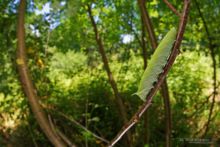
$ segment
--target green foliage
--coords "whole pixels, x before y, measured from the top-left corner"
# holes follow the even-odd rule
[[[207,97],[211,94],[210,90],[212,87],[212,73],[211,62],[210,58],[196,52],[185,52],[180,55],[168,76],[168,82],[170,89],[171,99],[172,103],[173,117],[175,123],[173,128],[177,128],[182,130],[182,136],[191,133],[193,134],[191,127],[195,130],[200,128],[203,126],[198,125],[200,121],[204,123],[206,116],[204,114],[207,107],[207,103],[203,104],[202,108],[200,103],[206,101]],[[188,119],[187,120],[188,125],[184,125],[185,123],[184,119]],[[198,122],[194,123],[191,122]]]
[[[57,81],[61,82],[61,87],[65,87],[71,85],[71,82],[69,78],[73,77],[74,75],[78,73],[82,70],[86,68],[85,67],[87,63],[87,58],[84,54],[80,53],[76,53],[73,51],[69,51],[65,53],[60,52],[56,52],[52,57],[49,64],[49,69],[48,78],[52,80],[53,84],[54,83],[56,78],[57,80]]]
[[[142,26],[139,8],[136,1],[114,0],[97,1],[85,0],[64,1],[29,0],[28,2],[25,28],[26,32],[26,43],[28,64],[36,91],[46,112],[52,115],[58,128],[79,146],[85,146],[86,140],[89,146],[105,146],[93,136],[59,114],[61,112],[85,126],[93,132],[108,139],[112,139],[123,124],[114,102],[115,98],[102,62],[94,36],[94,32],[86,8],[87,4],[92,5],[93,13],[109,62],[110,67],[127,111],[129,119],[143,102],[131,95],[138,89],[138,84],[144,71],[141,45],[142,33]],[[211,59],[209,39],[211,38],[217,66],[217,85],[219,85],[220,67],[219,27],[220,23],[216,20],[220,19],[220,2],[216,0],[198,0],[201,11],[207,24],[210,36],[207,35],[203,22],[199,15],[195,2],[192,0],[190,15],[180,54],[168,75],[167,79],[171,105],[173,131],[172,138],[179,138],[200,137],[208,117],[212,100],[211,96],[213,89],[213,64]],[[49,142],[40,129],[32,113],[29,112],[29,107],[20,85],[19,79],[15,65],[15,57],[17,45],[16,34],[17,10],[18,2],[6,0],[0,2],[0,103],[0,146],[4,145],[5,140],[15,146],[50,146]],[[157,93],[153,100],[152,106],[149,112],[149,123],[150,141],[148,145],[144,141],[144,122],[142,119],[135,128],[131,130],[134,146],[164,146],[165,138],[165,127],[164,104],[161,94]],[[153,0],[146,3],[158,41],[172,26],[178,26],[179,18],[161,1]],[[213,116],[208,133],[208,137],[218,140],[219,136],[220,117],[219,113],[219,93],[217,93]],[[50,7],[49,13],[36,14],[36,9],[42,10],[47,3]],[[181,13],[182,4],[176,0],[170,1]],[[148,40],[146,44],[148,57],[152,51]],[[127,42],[123,42],[124,36],[130,36]],[[144,36],[146,41],[149,35]],[[123,146],[120,141],[118,146]]]

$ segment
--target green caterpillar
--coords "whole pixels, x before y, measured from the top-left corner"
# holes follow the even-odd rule
[[[150,60],[148,66],[143,75],[141,79],[140,84],[138,88],[138,91],[134,94],[137,95],[144,101],[145,101],[146,97],[150,91],[154,86],[154,83],[157,82],[158,78],[158,77],[163,71],[164,66],[167,64],[167,61],[170,55],[173,45],[173,44],[175,41],[176,35],[177,33],[175,28],[172,28],[163,39],[155,51]]]

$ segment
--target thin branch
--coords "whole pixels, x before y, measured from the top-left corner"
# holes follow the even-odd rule
[[[170,100],[168,88],[166,78],[161,86],[161,91],[160,91],[164,101],[165,116],[166,124],[166,147],[167,147],[171,146],[171,135],[172,125],[171,113]],[[149,35],[149,40],[151,40],[151,42],[150,42],[153,49],[155,50],[158,45],[157,39],[155,33],[150,17],[149,17],[145,2],[145,0],[138,0],[138,2],[141,12],[142,24],[144,28],[145,26],[147,30]],[[149,112],[146,112],[145,119],[146,122],[144,122],[146,125],[147,127],[147,123],[148,119],[147,117],[148,115],[147,113]],[[148,130],[145,130],[145,132],[148,132]],[[144,64],[146,64],[145,61]],[[146,143],[148,143],[147,141]],[[143,32],[143,29],[142,30]],[[145,67],[146,69],[146,66]]]
[[[66,146],[64,142],[59,138],[57,137],[55,131],[54,133],[50,126],[49,122],[45,114],[45,113],[40,105],[39,101],[39,97],[38,97],[36,92],[35,91],[34,85],[31,78],[27,63],[26,49],[25,44],[25,30],[24,26],[25,22],[25,12],[26,0],[21,0],[19,5],[18,14],[17,33],[17,37],[18,41],[17,46],[17,57],[16,61],[20,79],[21,85],[26,96],[27,96],[30,106],[35,117],[38,123],[42,130],[53,145],[56,146],[62,147]]]
[[[146,27],[147,31],[149,35],[149,38],[151,45],[153,49],[156,49],[157,45],[157,40],[155,36],[155,32],[151,29],[149,29],[154,27],[152,27],[152,23],[153,22],[149,21],[148,17],[149,19],[149,15],[147,11],[146,10],[145,1],[143,0],[138,0],[138,3],[141,11],[142,17],[144,24]]]
[[[104,138],[99,136],[88,129],[84,126],[82,125],[78,122],[72,118],[69,117],[63,113],[55,110],[54,108],[45,108],[49,110],[49,111],[53,111],[57,114],[63,117],[76,125],[80,128],[89,133],[94,137],[97,138],[97,139],[102,141],[108,144],[110,142],[108,140]]]
[[[194,136],[200,134],[200,132],[201,132],[204,130],[204,128],[205,130],[203,134],[205,133],[206,130],[205,128],[208,126],[207,125],[207,121],[202,128],[197,131],[194,135]],[[215,119],[218,114],[219,113],[215,113],[214,117],[213,115],[211,119],[210,117],[210,121],[216,120]],[[201,138],[204,138],[206,136],[202,135],[201,134]]]
[[[57,134],[64,140],[69,147],[76,147],[76,145],[71,142],[59,129],[56,129]]]
[[[62,138],[63,141],[70,147],[75,147],[77,146],[73,144],[70,140],[71,139],[66,138],[68,137],[66,136],[56,127],[55,126],[50,115],[48,115],[49,122],[51,127],[53,130],[54,131],[58,134],[60,138]]]
[[[145,102],[144,103],[134,115],[128,123],[123,126],[123,127],[116,136],[110,143],[107,147],[111,147],[116,144],[125,133],[133,126],[137,123],[143,114],[150,106],[152,102],[152,99],[156,92],[159,88],[163,81],[163,80],[167,74],[174,62],[179,53],[179,48],[181,44],[187,21],[188,13],[189,15],[189,10],[190,0],[184,0],[184,4],[183,13],[181,17],[180,23],[179,25],[177,37],[171,54],[168,60],[168,62],[166,66],[164,67],[164,71],[159,77],[158,83],[156,83],[155,87],[152,89],[146,99],[148,100]]]
[[[94,137],[108,144],[110,142],[104,138],[97,135],[91,131],[89,130],[78,122],[72,118],[70,118],[66,115],[60,112],[57,113],[62,116],[63,116],[63,117],[76,125],[81,128],[85,131],[89,133]]]
[[[143,38],[143,33],[145,33],[145,27],[148,33],[148,36],[152,49],[155,50],[157,46],[157,41],[154,30],[153,31],[153,26],[147,11],[146,4],[145,0],[138,0],[138,4],[140,9],[141,15],[142,32],[142,36]],[[149,111],[146,111],[144,117],[143,131],[144,131],[143,139],[145,144],[149,144],[149,137],[150,133],[149,132],[150,123],[149,118]],[[144,69],[148,68],[147,67],[147,57],[146,50],[143,45],[142,48],[144,64]],[[142,40],[142,44],[145,45],[145,40]]]
[[[133,24],[131,20],[131,23],[129,25],[131,30],[135,36],[135,37],[137,40],[142,49],[142,54],[144,62],[144,70],[147,66],[147,56],[146,43],[145,38],[146,36],[145,31],[145,27],[144,23],[143,16],[141,16],[141,40],[138,35],[138,34],[135,30],[134,28],[133,30]],[[135,15],[131,14],[131,18],[135,17],[133,16]]]
[[[164,2],[170,9],[172,11],[178,16],[181,17],[181,15],[175,8],[171,3],[166,0],[163,0]]]
[[[126,114],[121,97],[119,96],[119,92],[117,86],[117,85],[113,77],[113,75],[110,69],[107,57],[106,56],[104,49],[104,46],[102,40],[98,31],[97,26],[94,20],[92,13],[91,6],[88,6],[88,13],[91,20],[92,25],[94,30],[96,42],[97,42],[99,49],[99,51],[101,55],[104,65],[106,71],[109,79],[110,84],[113,90],[115,95],[116,101],[118,104],[120,110],[120,114],[121,113],[125,123],[127,121]]]
[[[122,99],[119,93],[117,85],[115,81],[112,73],[110,69],[108,60],[106,56],[102,39],[100,36],[96,23],[93,17],[91,5],[87,5],[87,9],[89,17],[91,21],[95,35],[95,39],[97,43],[99,50],[99,51],[101,55],[104,66],[105,69],[109,80],[109,82],[113,90],[115,97],[115,102],[118,108],[119,112],[120,116],[121,115],[123,122],[123,123],[127,123],[128,119],[127,118],[126,108],[125,107]],[[128,134],[126,136],[126,140],[127,146],[130,146],[131,144],[131,135],[128,131]]]
[[[147,55],[146,42],[145,38],[146,36],[145,29],[144,20],[142,19],[144,19],[142,15],[141,20],[141,41],[142,45],[141,43],[142,50],[142,54],[144,62],[144,69],[148,68],[147,67]]]
[[[195,112],[193,112],[190,116],[189,114],[188,118],[193,118],[196,114],[201,112],[202,110],[203,108],[204,110],[204,105],[208,103],[210,98],[213,96],[213,92],[208,96],[207,97],[204,101],[199,104],[196,103],[194,106],[195,110]]]
[[[163,84],[161,86],[161,91],[160,91],[163,97],[164,102],[165,116],[166,133],[165,136],[166,140],[165,138],[166,142],[164,143],[166,143],[166,147],[170,147],[172,146],[171,143],[172,143],[171,141],[172,125],[171,107],[170,104],[171,106],[170,102],[170,98],[169,94],[168,85],[165,77]]]
[[[133,33],[139,44],[141,47],[143,45],[141,40],[138,35],[136,31],[135,33],[135,30],[131,28]]]
[[[207,133],[209,129],[209,127],[211,120],[215,104],[215,100],[217,92],[217,68],[215,56],[214,47],[212,40],[211,34],[210,34],[208,26],[204,17],[202,13],[198,2],[196,1],[198,0],[195,0],[195,4],[197,9],[199,13],[200,19],[201,17],[205,30],[205,31],[207,35],[209,48],[213,64],[213,96],[211,105],[209,114],[207,122],[205,125],[205,131],[203,135],[202,136],[202,137],[206,136]]]

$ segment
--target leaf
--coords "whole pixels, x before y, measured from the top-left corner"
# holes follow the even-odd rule
[[[167,64],[167,61],[170,55],[173,45],[174,41],[175,43],[176,33],[176,29],[174,28],[172,28],[167,34],[161,42],[154,53],[149,62],[148,66],[145,71],[142,77],[139,85],[138,90],[135,94],[136,95],[140,97],[144,102],[146,98],[146,97],[150,91],[154,86],[154,83],[158,81],[158,77],[163,71],[164,66]]]

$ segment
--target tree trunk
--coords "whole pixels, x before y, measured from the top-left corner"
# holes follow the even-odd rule
[[[161,93],[163,97],[164,101],[165,116],[166,124],[166,147],[170,147],[171,145],[171,116],[170,101],[168,89],[167,83],[165,78],[164,80],[164,82],[161,86]],[[148,14],[147,8],[146,8],[145,4],[145,0],[138,0],[138,4],[141,12],[142,19],[148,33],[149,38],[151,45],[153,49],[156,49],[158,44],[157,41],[156,37],[151,20]],[[144,126],[148,128],[143,129],[146,131],[149,131],[149,126],[149,122],[147,116],[148,118],[148,112],[146,112],[145,117],[145,122]],[[148,141],[144,143],[149,144],[149,132],[146,132],[145,135],[146,135],[144,140]],[[148,124],[146,124],[147,122]]]
[[[59,147],[64,147],[66,146],[63,142],[52,129],[49,124],[49,122],[42,108],[39,103],[39,99],[35,91],[28,68],[27,63],[25,44],[25,31],[24,27],[25,7],[25,0],[21,0],[20,3],[18,12],[18,16],[17,35],[18,41],[17,58],[16,60],[20,78],[21,85],[28,99],[31,108],[36,119],[42,130],[54,146]]]
[[[109,80],[109,82],[113,90],[115,98],[115,102],[118,109],[118,111],[121,117],[122,117],[123,123],[127,123],[128,122],[126,110],[125,106],[124,106],[122,98],[121,98],[118,90],[117,85],[115,81],[112,73],[109,66],[108,60],[105,53],[103,42],[99,34],[96,23],[95,22],[92,13],[91,7],[89,5],[88,8],[88,12],[94,31],[95,35],[95,39],[98,45],[99,51],[101,55],[104,66],[105,69]],[[127,144],[128,147],[131,146],[131,135],[129,131],[126,136],[126,140]]]

